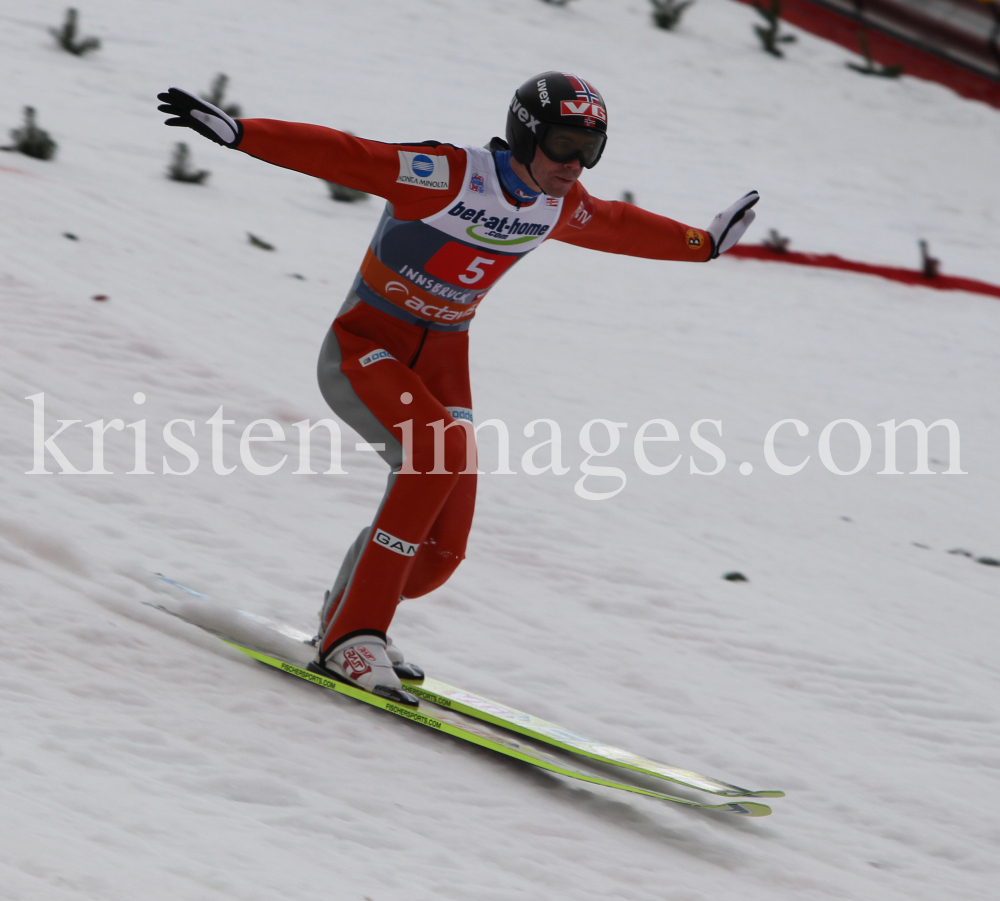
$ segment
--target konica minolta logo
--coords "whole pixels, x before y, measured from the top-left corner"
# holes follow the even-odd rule
[[[386,350],[381,348],[375,350],[360,358],[359,362],[362,367],[366,367],[381,360],[388,359],[396,359],[393,355]]]
[[[449,162],[447,156],[407,151],[398,151],[400,163],[400,169],[397,183],[406,184],[439,190],[448,190],[450,182]]]
[[[469,222],[466,232],[471,238],[484,243],[514,245],[536,240],[545,236],[551,225],[545,224],[524,222],[517,218],[511,220],[506,217],[487,216],[487,210],[468,207],[460,200],[449,210],[448,214]]]

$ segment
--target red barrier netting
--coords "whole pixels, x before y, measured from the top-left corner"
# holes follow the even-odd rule
[[[871,264],[854,261],[830,254],[815,254],[790,251],[778,252],[765,245],[747,245],[739,244],[726,252],[726,256],[850,271],[877,276],[905,283],[941,290],[962,290],[1000,298],[1000,286],[972,279],[938,274],[932,278],[927,278],[921,270]]]

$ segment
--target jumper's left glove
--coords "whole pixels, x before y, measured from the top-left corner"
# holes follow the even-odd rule
[[[175,118],[166,119],[165,124],[169,126],[190,128],[217,143],[229,147],[236,147],[241,141],[243,134],[242,124],[232,118],[222,110],[188,92],[178,88],[172,87],[157,96],[164,103],[157,108]]]
[[[755,213],[750,209],[761,199],[756,191],[751,191],[715,217],[707,230],[712,240],[712,251],[710,259],[714,259],[734,246],[741,238],[755,218]]]

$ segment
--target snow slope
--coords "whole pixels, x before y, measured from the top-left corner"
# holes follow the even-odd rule
[[[561,9],[533,0],[331,2],[101,1],[81,10],[83,31],[103,38],[102,51],[84,60],[56,51],[45,29],[63,17],[60,2],[9,0],[0,11],[0,125],[14,128],[26,103],[61,145],[55,162],[0,155],[0,591],[0,899],[591,899],[992,899],[998,867],[998,569],[949,550],[1000,558],[997,398],[1000,305],[987,297],[927,291],[854,275],[730,260],[694,267],[607,256],[553,243],[510,273],[472,325],[476,416],[509,424],[514,475],[484,475],[468,561],[436,595],[401,606],[393,634],[409,655],[443,678],[647,755],[741,783],[788,790],[769,820],[724,819],[572,784],[282,678],[143,605],[146,573],[160,570],[240,607],[309,627],[343,552],[382,494],[384,467],[344,430],[344,475],[251,474],[240,462],[239,435],[256,418],[281,422],[290,441],[253,449],[262,464],[298,453],[293,422],[329,415],[315,386],[314,357],[368,241],[380,204],[333,204],[320,183],[189,137],[195,164],[213,173],[200,188],[162,178],[173,143],[152,98],[169,83],[202,91],[223,70],[246,114],[326,123],[377,139],[483,142],[500,130],[511,90],[533,72],[559,67],[591,77],[610,104],[612,143],[585,183],[599,197],[634,191],[639,204],[700,226],[750,187],[762,192],[754,240],[775,226],[800,249],[913,266],[923,237],[950,273],[1000,282],[996,112],[927,82],[867,80],[843,68],[844,51],[803,34],[781,62],[755,47],[752,9],[722,0],[699,0],[675,34],[654,30],[641,0],[580,0]],[[883,475],[882,421],[954,419],[961,432],[961,475]],[[32,395],[45,393],[46,434],[75,419],[57,444],[80,469],[91,468],[90,421],[148,422],[150,475],[133,475],[133,431],[107,433],[106,475],[32,475]],[[581,426],[598,417],[626,424],[619,450],[599,463],[623,469],[626,488],[603,502],[579,498]],[[859,421],[873,437],[873,459],[854,476],[835,476],[819,462],[818,434],[837,418]],[[681,464],[663,477],[640,472],[631,454],[638,426],[659,417],[679,427]],[[524,474],[525,424],[544,417],[562,425],[567,475]],[[165,423],[191,419],[201,463],[191,476],[164,476]],[[777,476],[764,463],[764,434],[788,417],[808,423],[805,439],[785,425],[776,447],[786,463],[812,458],[797,476]],[[714,461],[687,436],[699,419],[721,420],[725,469],[703,477]],[[212,472],[209,416],[225,412],[225,477]],[[832,446],[841,469],[857,460],[857,438],[842,424]],[[915,468],[912,437],[899,433],[899,469]],[[932,470],[947,469],[947,442],[932,434]],[[247,231],[277,246],[271,254],[248,245]],[[592,490],[613,490],[618,480],[589,478]]]

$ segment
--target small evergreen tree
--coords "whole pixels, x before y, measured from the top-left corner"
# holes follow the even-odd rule
[[[56,38],[59,45],[66,51],[75,55],[82,56],[89,52],[99,49],[101,45],[100,39],[93,37],[88,37],[77,41],[78,14],[76,8],[68,8],[66,14],[66,18],[61,29],[49,28],[50,33]]]
[[[898,78],[903,72],[903,65],[897,65],[883,66],[874,62],[871,56],[866,32],[862,28],[858,33],[860,51],[865,60],[865,66],[850,62],[846,63],[847,67],[862,74],[890,78]]]
[[[924,278],[929,279],[937,278],[940,274],[940,260],[932,256],[929,250],[929,246],[926,240],[922,239],[918,242],[921,253],[922,274]]]
[[[248,243],[252,246],[268,251],[275,251],[275,246],[253,234],[248,232]]]
[[[792,239],[780,234],[777,229],[771,228],[762,243],[773,252],[782,254],[787,252]]]
[[[650,0],[653,7],[652,17],[656,26],[666,30],[671,30],[679,24],[682,14],[689,6],[693,4],[694,0]]]
[[[173,157],[167,171],[168,178],[179,182],[201,184],[209,177],[210,172],[206,170],[194,170],[190,168],[190,155],[188,145],[183,142],[178,142],[175,146]]]
[[[326,183],[330,194],[333,200],[341,202],[354,202],[366,199],[369,195],[365,192],[335,183],[327,181]]]
[[[34,107],[26,106],[23,111],[24,115],[24,127],[17,129],[12,129],[10,133],[14,143],[10,146],[2,149],[20,152],[31,157],[43,160],[49,160],[53,158],[57,150],[57,144],[47,132],[37,126],[36,121],[36,113]]]
[[[240,118],[242,114],[241,106],[234,104],[224,105],[224,94],[229,81],[228,76],[223,73],[219,73],[216,77],[206,99],[211,103],[221,109],[230,116],[235,119]]]
[[[761,42],[764,50],[768,53],[780,59],[785,56],[778,45],[782,43],[790,43],[796,41],[796,36],[789,34],[780,34],[781,0],[770,0],[770,6],[766,8],[757,0],[753,0],[753,5],[757,12],[768,22],[767,27],[755,25],[754,30]]]

